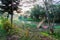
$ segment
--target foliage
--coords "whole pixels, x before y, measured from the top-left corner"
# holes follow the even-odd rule
[[[0,0],[1,2],[0,9],[1,7],[2,12],[8,12],[7,18],[8,18],[10,13],[11,16],[11,25],[13,21],[13,11],[18,11],[18,7],[20,0]]]
[[[31,13],[30,17],[31,15],[31,18],[36,19],[40,19],[42,17],[47,17],[46,13],[45,15],[46,11],[45,9],[44,11],[44,8],[38,5],[36,5],[31,9],[30,13]],[[53,19],[55,16],[55,21],[59,21],[60,19],[60,13],[59,15],[60,11],[59,12],[60,8],[60,5],[58,4],[56,5],[52,5],[48,7],[50,7],[48,11],[49,15],[49,19]]]
[[[55,38],[60,40],[60,31],[59,33],[60,29],[55,29],[55,33],[53,35]]]
[[[1,5],[1,8],[5,10],[2,11],[6,11],[9,12],[7,11],[13,12],[11,11],[15,10],[19,7],[17,7],[19,3],[19,0],[1,0],[2,4],[6,5],[4,6]],[[12,9],[13,6],[13,10]],[[13,4],[12,5],[12,3],[13,3]],[[17,4],[14,4],[15,3]],[[11,4],[11,5],[10,6],[10,4]]]
[[[45,16],[45,12],[44,8],[38,5],[35,5],[31,10],[30,14],[31,12],[31,18],[35,19],[39,19],[39,17],[44,17]]]
[[[39,31],[35,28],[36,29],[32,29],[36,26],[33,26],[30,28],[31,25],[27,24],[25,24],[24,28],[25,29],[21,28],[21,25],[23,25],[22,23],[20,26],[17,26],[13,24],[12,28],[11,25],[10,21],[6,19],[1,19],[4,20],[0,25],[0,33],[1,31],[0,35],[2,35],[1,38],[0,36],[1,40],[7,39],[6,38],[6,37],[9,33],[10,36],[15,36],[13,35],[18,36],[19,40],[40,40],[44,38],[40,38],[46,36],[48,38],[51,36],[47,33]],[[7,30],[8,28],[8,32]],[[22,26],[22,27],[23,27],[24,26]],[[36,32],[36,30],[37,30],[37,31]],[[56,33],[56,35],[57,35],[57,34]],[[4,39],[3,39],[3,38],[4,38]]]
[[[60,13],[59,15],[60,11],[59,12],[60,8],[60,5],[58,4],[56,5],[52,5],[52,10],[53,8],[52,12],[54,12],[50,14],[55,16],[55,20],[56,22],[60,22],[59,20],[60,20],[59,16],[60,18]],[[52,17],[51,16],[51,18],[52,18]]]
[[[0,39],[2,40],[6,39],[7,35],[8,37],[11,36],[11,37],[15,35],[18,36],[16,35],[20,36],[20,31],[18,30],[20,30],[17,26],[16,27],[13,23],[11,27],[11,22],[5,18],[4,20],[3,16],[1,20],[0,18],[1,21],[0,26]]]

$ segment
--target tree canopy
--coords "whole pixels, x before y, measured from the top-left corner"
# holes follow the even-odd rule
[[[8,18],[10,13],[11,16],[11,23],[12,25],[13,17],[13,13],[14,9],[16,12],[18,9],[18,7],[20,0],[1,0],[1,4],[3,5],[0,5],[1,10],[4,12],[8,12],[7,18]]]
[[[45,16],[45,12],[44,8],[38,5],[35,5],[31,10],[30,14],[31,12],[31,18],[38,19],[40,18],[38,17],[44,17]]]

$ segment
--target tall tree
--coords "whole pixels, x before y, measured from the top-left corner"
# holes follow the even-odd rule
[[[51,18],[52,18],[50,14],[52,13],[53,15],[54,16],[54,14],[52,6],[53,5],[52,0],[43,0],[43,1],[45,5],[46,15],[48,19],[47,18],[48,22],[50,31],[51,33],[55,32],[53,30],[53,26],[51,26]],[[53,25],[54,23],[54,17],[53,18]]]
[[[38,5],[36,5],[31,9],[30,14],[31,12],[31,18],[36,19],[41,19],[38,17],[44,17],[45,16],[45,12],[44,8]]]
[[[4,12],[8,12],[8,14],[7,18],[8,18],[10,13],[11,16],[11,25],[13,21],[13,13],[14,9],[16,12],[18,9],[18,7],[20,0],[1,0],[2,5],[0,5],[0,8],[3,9]]]
[[[37,28],[41,28],[40,27],[45,21],[45,19],[46,17],[44,8],[38,5],[35,5],[33,9],[32,7],[30,14],[31,12],[31,18],[38,20],[39,19],[43,21],[40,21],[38,25],[37,24]]]

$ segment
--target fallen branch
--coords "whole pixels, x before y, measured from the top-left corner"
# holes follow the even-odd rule
[[[44,17],[40,23],[39,21],[39,25],[38,23],[37,28],[41,28],[39,27],[45,22],[45,18]]]

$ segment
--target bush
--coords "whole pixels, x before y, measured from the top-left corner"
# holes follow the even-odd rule
[[[60,29],[56,29],[58,30],[55,30],[55,32],[53,36],[56,38],[60,40],[60,31],[59,33]]]
[[[5,18],[2,17],[0,20],[1,20],[0,27],[0,39],[2,40],[6,40],[10,38],[8,37],[12,38],[15,34],[16,38],[18,36],[20,36],[20,31],[18,27],[15,25],[13,23],[11,27],[11,22]]]

